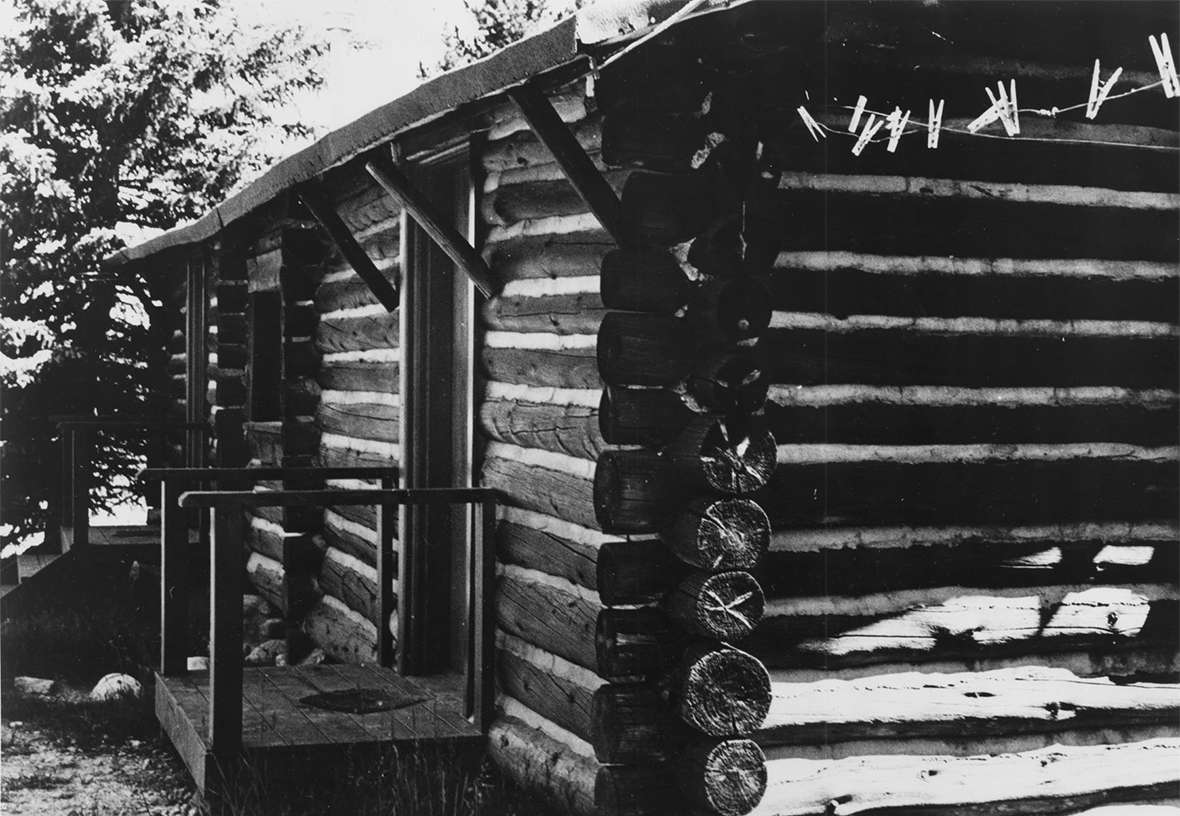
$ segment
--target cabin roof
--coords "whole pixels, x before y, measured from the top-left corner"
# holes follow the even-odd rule
[[[320,138],[316,142],[277,162],[263,174],[194,221],[176,227],[142,243],[114,252],[103,261],[109,267],[145,258],[168,249],[207,240],[293,186],[309,180],[390,139],[404,131],[444,117],[461,106],[496,95],[527,80],[569,67],[579,60],[586,61],[584,73],[593,69],[587,56],[598,55],[636,39],[684,6],[688,0],[599,0],[549,28],[513,44],[477,62],[440,75]],[[727,8],[750,1],[706,0],[694,15],[719,7]]]

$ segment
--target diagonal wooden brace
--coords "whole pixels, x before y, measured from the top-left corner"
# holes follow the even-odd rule
[[[539,139],[550,151],[570,182],[598,220],[618,245],[625,243],[620,204],[615,192],[590,159],[544,95],[532,85],[522,85],[507,92]]]
[[[311,183],[299,187],[297,191],[299,197],[353,269],[366,284],[383,306],[390,312],[396,311],[399,304],[399,290],[378,269],[359,244],[328,199]]]
[[[485,297],[492,297],[495,291],[491,274],[482,258],[454,227],[438,216],[426,197],[393,162],[375,158],[365,163],[365,169],[380,186],[406,210],[444,253],[466,274]]]

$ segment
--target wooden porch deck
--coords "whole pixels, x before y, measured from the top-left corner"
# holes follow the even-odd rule
[[[242,687],[242,751],[248,764],[257,765],[273,759],[288,764],[329,751],[373,749],[381,746],[429,744],[446,741],[455,746],[479,745],[484,738],[479,728],[464,716],[463,675],[405,678],[388,667],[352,664],[245,668]],[[208,734],[210,674],[204,672],[170,676],[157,675],[155,703],[157,718],[202,791],[219,782]],[[378,710],[364,713],[330,710],[310,704],[308,697],[334,692],[355,692],[359,690],[381,698]]]

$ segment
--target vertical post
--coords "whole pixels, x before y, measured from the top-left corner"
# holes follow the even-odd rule
[[[70,497],[72,524],[71,548],[84,547],[88,544],[89,516],[89,496],[92,471],[92,459],[93,441],[92,430],[85,426],[80,426],[73,430],[71,439],[72,483],[72,493]]]
[[[61,456],[60,505],[58,509],[60,524],[60,533],[56,551],[65,552],[70,548],[73,538],[74,488],[73,484],[74,468],[74,431],[72,426],[62,425],[60,438]],[[46,540],[47,550],[50,544]]]
[[[394,609],[395,600],[391,589],[395,573],[394,556],[393,551],[397,506],[391,498],[382,501],[377,508],[377,547],[377,630],[378,634],[377,653],[378,663],[383,667],[393,666],[395,653],[400,653],[405,644],[400,642],[395,643],[393,634],[390,630],[390,619]],[[402,628],[399,615],[398,623],[399,637]],[[382,487],[386,489],[387,480],[382,479]]]
[[[212,755],[223,771],[227,771],[241,748],[242,704],[242,585],[243,507],[236,502],[209,510],[212,535],[210,545],[210,655],[209,734]]]
[[[181,491],[179,481],[166,477],[161,480],[160,502],[161,524],[161,601],[160,608],[161,624],[160,671],[165,676],[187,673],[187,629],[188,535],[187,512],[178,502]]]
[[[474,691],[473,712],[477,726],[485,733],[490,725],[493,713],[494,694],[494,610],[496,500],[486,499],[479,505],[479,529],[474,542],[472,557],[475,566],[477,580],[473,582],[474,592],[470,613],[474,618],[473,623],[475,651],[474,660]]]

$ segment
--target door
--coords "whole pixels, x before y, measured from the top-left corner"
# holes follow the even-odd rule
[[[474,440],[474,366],[476,293],[468,278],[405,213],[402,218],[401,385],[402,400],[400,433],[403,487],[466,487],[472,484]],[[468,647],[468,580],[472,535],[468,507],[434,508],[403,506],[399,520],[399,614],[407,643],[399,644],[400,666],[408,674],[433,674],[464,670]],[[472,236],[472,184],[466,149],[417,168],[412,178],[434,206],[439,217],[449,219],[463,236]]]

